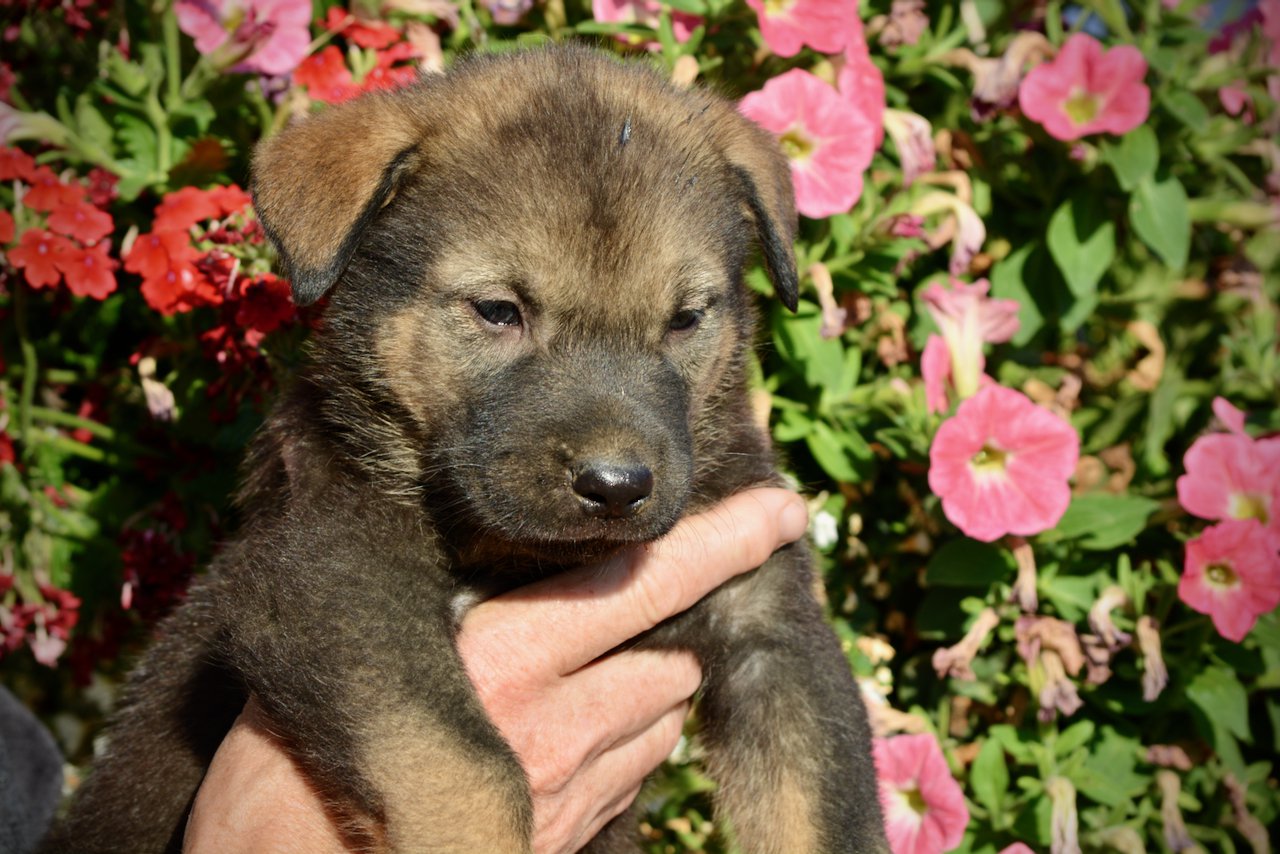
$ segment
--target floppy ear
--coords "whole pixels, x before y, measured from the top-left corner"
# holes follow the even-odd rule
[[[723,150],[734,171],[743,183],[747,204],[754,220],[766,268],[779,298],[788,309],[795,311],[798,304],[799,284],[793,245],[798,226],[789,164],[775,137],[727,106],[728,115],[721,120]]]
[[[400,181],[418,159],[422,130],[405,95],[369,95],[348,103],[329,108],[260,143],[254,155],[252,187],[256,212],[267,234],[279,252],[292,283],[294,301],[301,306],[313,303],[329,290],[346,269],[365,231],[381,208],[392,198]]]

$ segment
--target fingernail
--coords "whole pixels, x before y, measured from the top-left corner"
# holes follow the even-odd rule
[[[800,499],[796,498],[788,502],[781,512],[779,519],[779,537],[785,542],[792,542],[801,538],[806,532],[808,525],[808,514],[806,506]]]

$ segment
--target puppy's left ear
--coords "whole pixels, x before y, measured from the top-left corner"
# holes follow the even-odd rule
[[[303,120],[257,146],[253,161],[253,191],[256,213],[280,254],[292,283],[294,301],[301,306],[313,303],[331,288],[343,274],[370,223],[392,197],[401,180],[417,160],[423,134],[409,94],[370,94]]]
[[[719,121],[720,142],[734,172],[742,181],[747,205],[753,218],[766,267],[778,297],[788,309],[795,311],[798,305],[799,284],[793,245],[798,226],[789,164],[775,137],[737,112],[731,105],[726,105]]]

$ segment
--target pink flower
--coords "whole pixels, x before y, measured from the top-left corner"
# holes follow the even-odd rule
[[[951,775],[936,736],[921,733],[899,735],[886,739],[877,739],[874,744],[874,756],[879,784],[880,801],[884,812],[886,832],[893,854],[937,854],[954,849],[960,842],[970,818],[961,789]]]
[[[865,38],[861,20],[855,12],[851,19],[852,27],[837,76],[837,90],[852,103],[858,111],[875,129],[874,147],[879,148],[883,141],[885,130],[883,121],[886,110],[885,86],[882,73],[871,60]]]
[[[973,259],[985,241],[986,233],[983,221],[967,200],[958,195],[941,191],[933,191],[924,194],[913,203],[908,213],[921,219],[943,214],[942,223],[925,234],[926,241],[930,249],[937,249],[950,240],[952,247],[952,254],[949,265],[951,275],[963,275],[968,271]],[[960,173],[964,182],[968,182],[967,175]]]
[[[1231,433],[1245,435],[1245,426],[1246,414],[1222,397],[1218,396],[1212,400],[1211,407],[1215,415]]]
[[[234,70],[281,76],[292,71],[307,54],[310,41],[311,3],[306,0],[178,0],[174,6],[180,29],[195,40],[197,50],[206,55],[219,51],[219,67],[234,66]]]
[[[741,113],[780,137],[782,148],[790,160],[798,211],[805,216],[819,218],[848,211],[862,194],[863,173],[870,164],[875,145],[875,127],[847,100],[828,84],[806,70],[793,69],[768,81],[762,90],[747,94],[738,105]]]
[[[1179,597],[1193,610],[1210,615],[1217,630],[1225,638],[1239,643],[1247,635],[1260,615],[1267,613],[1280,605],[1280,558],[1275,541],[1255,518],[1221,523],[1207,528],[1201,535],[1187,543],[1184,570],[1178,586]]]
[[[921,356],[921,372],[925,386],[927,411],[931,413],[941,413],[946,411],[950,405],[947,390],[948,383],[951,379],[951,359],[944,339],[937,335],[930,335]]]
[[[1035,854],[1034,850],[1022,842],[1015,842],[1001,850],[1000,854]]]
[[[852,21],[858,17],[856,0],[747,0],[747,4],[757,12],[761,34],[766,44],[775,54],[785,57],[794,56],[805,45],[824,53],[833,54],[844,50],[853,25]]]
[[[989,282],[983,278],[970,285],[952,277],[949,290],[936,282],[922,291],[921,298],[941,331],[949,358],[948,373],[960,399],[971,397],[979,388],[985,363],[983,342],[1000,343],[1010,340],[1019,328],[1018,312],[1019,306],[1016,300],[988,298]],[[940,357],[935,344],[935,353],[931,356],[935,377],[939,376]],[[934,381],[935,393],[943,381],[939,378]],[[931,405],[933,411],[944,411],[946,406],[936,409]],[[926,388],[931,384],[926,376]]]
[[[1185,473],[1177,480],[1178,501],[1186,511],[1202,518],[1218,520],[1256,519],[1280,542],[1280,438],[1255,440],[1242,433],[1218,433],[1199,437],[1184,456]]]
[[[1124,45],[1105,51],[1097,40],[1083,32],[1069,38],[1053,61],[1035,67],[1024,78],[1019,88],[1019,103],[1024,114],[1042,125],[1051,136],[1065,142],[1102,131],[1122,136],[1145,121],[1149,112],[1150,92],[1143,82],[1147,69],[1146,62],[1138,48]]]
[[[1071,425],[1056,415],[1035,405],[1021,393],[993,384],[982,389],[960,405],[954,417],[943,423],[934,437],[930,451],[929,487],[941,497],[944,514],[969,537],[989,542],[1009,533],[1030,536],[1055,526],[1071,501],[1068,481],[1079,459],[1079,438]]]
[[[662,4],[656,0],[592,0],[592,14],[594,19],[601,22],[612,23],[642,24],[655,30],[659,29]],[[671,13],[672,28],[676,41],[682,43],[688,40],[693,32],[703,22],[699,16],[673,9]]]

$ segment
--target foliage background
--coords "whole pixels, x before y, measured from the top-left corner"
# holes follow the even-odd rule
[[[1175,485],[1187,448],[1215,424],[1210,401],[1220,395],[1247,412],[1253,437],[1278,433],[1280,254],[1278,107],[1257,10],[1250,3],[1062,2],[863,2],[859,11],[889,107],[926,117],[937,159],[907,186],[907,152],[888,140],[874,154],[861,196],[850,212],[801,223],[801,270],[821,262],[847,318],[841,335],[822,337],[821,271],[807,279],[799,313],[767,307],[758,392],[797,482],[812,498],[831,619],[870,698],[880,698],[879,731],[935,733],[972,815],[960,849],[993,852],[1019,840],[1038,850],[1071,850],[1067,822],[1087,850],[1263,850],[1280,817],[1275,758],[1280,749],[1280,621],[1272,611],[1238,644],[1178,599],[1184,544],[1206,526],[1179,507]],[[225,291],[185,310],[157,311],[127,263],[115,272],[117,289],[101,301],[61,287],[31,288],[10,256],[0,267],[3,372],[0,376],[0,541],[4,683],[48,721],[76,768],[86,762],[116,684],[151,626],[236,525],[228,500],[238,459],[278,383],[297,364],[312,314],[288,312],[260,326],[225,268],[206,273]],[[120,260],[153,228],[158,203],[182,187],[246,186],[251,145],[299,112],[323,108],[287,79],[228,71],[240,57],[201,56],[164,3],[36,0],[0,6],[4,27],[0,129],[68,183],[93,181],[96,205],[114,217],[109,252]],[[1069,419],[1083,441],[1070,510],[1056,526],[1030,539],[977,543],[948,523],[926,479],[932,436],[945,417],[927,408],[918,355],[935,326],[919,294],[951,273],[990,280],[993,295],[1019,301],[1019,332],[988,354],[987,373]],[[401,83],[400,69],[446,65],[462,53],[579,37],[673,71],[693,57],[702,80],[736,98],[795,66],[834,80],[833,59],[808,49],[788,59],[767,50],[753,10],[738,0],[677,0],[650,25],[601,22],[580,0],[484,7],[467,0],[396,0],[349,10],[395,28],[395,43],[372,48],[322,25],[333,3],[317,0],[312,53],[333,46],[356,86]],[[978,73],[955,53],[998,60],[1019,32],[1042,32],[1054,46],[1085,27],[1110,44],[1136,44],[1149,63],[1150,116],[1131,134],[1059,142],[1009,104],[977,103]],[[1142,685],[1159,656],[1133,642],[1110,657],[1108,679],[1068,676],[1084,705],[1072,713],[1039,714],[1044,662],[1018,654],[1018,617],[1057,617],[1085,636],[1091,607],[1113,585],[1126,594],[1111,614],[1119,631],[1132,634],[1145,614],[1157,628],[1169,682],[1151,699]],[[695,748],[683,749],[646,798],[651,851],[718,850]],[[959,271],[937,237],[954,211],[923,202],[940,191],[969,206],[986,230]],[[986,608],[1000,619],[972,658],[972,679],[938,674],[933,654],[956,644]],[[241,238],[226,251],[262,282],[271,261],[247,214],[225,224]],[[1036,564],[1034,604],[1015,596],[1017,547]],[[9,179],[0,200],[22,228],[34,226]],[[672,9],[704,18],[689,40],[677,42]],[[1249,96],[1247,110],[1229,111],[1219,90],[1235,84]],[[62,632],[71,642],[34,659],[32,645]],[[192,249],[207,261],[217,242],[199,230]],[[748,280],[768,293],[758,268]]]

